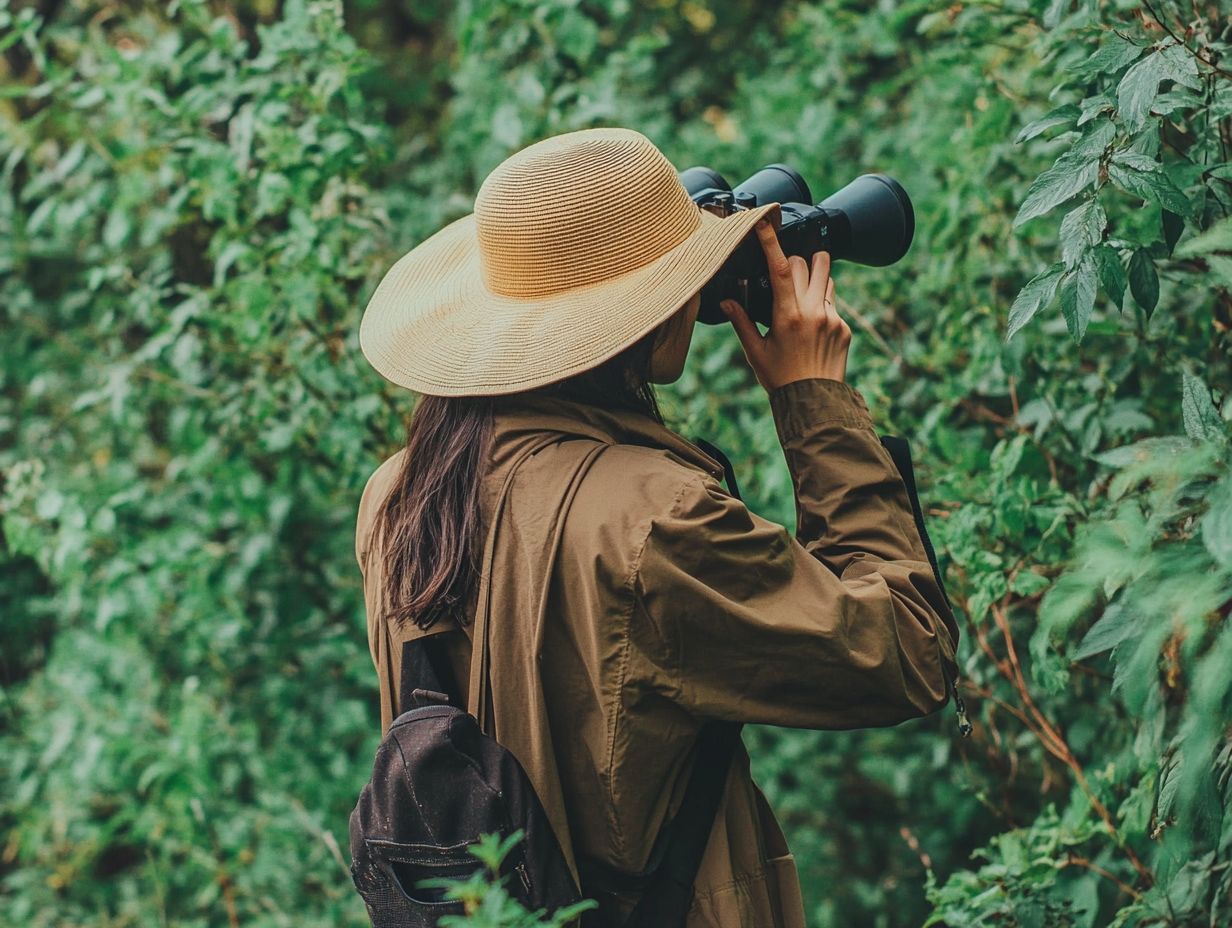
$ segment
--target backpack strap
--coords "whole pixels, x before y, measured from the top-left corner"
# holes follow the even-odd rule
[[[465,704],[460,692],[457,681],[443,644],[444,633],[437,633],[403,642],[399,686],[399,708],[401,713],[427,702],[445,702],[462,708]]]
[[[508,495],[518,468],[535,453],[560,440],[558,433],[548,433],[521,450],[520,455],[509,467],[496,497],[485,542],[481,567],[474,628],[471,637],[472,650],[469,691],[464,705],[478,721],[481,731],[492,734],[493,696],[489,679],[490,650],[489,637],[492,566],[495,539],[503,517]]]
[[[889,454],[906,487],[912,509],[913,517],[938,586],[947,605],[951,605],[943,583],[934,549],[925,526],[920,502],[918,498],[909,443],[906,439],[898,436],[880,436],[880,442]]]
[[[626,928],[678,928],[683,925],[694,895],[695,879],[713,828],[735,751],[740,744],[742,723],[708,722],[698,732],[696,755],[683,802],[669,827],[669,837],[661,860],[646,884],[638,902],[625,923]]]
[[[911,503],[914,522],[921,539],[938,587],[947,606],[952,612],[952,606],[944,585],[942,573],[939,568],[934,549],[925,526],[920,502],[918,498],[909,444],[905,438],[894,436],[880,436],[880,442],[889,454],[904,483]],[[973,727],[968,718],[964,702],[957,686],[958,678],[943,669],[946,685],[954,705],[960,734],[965,737],[972,733]]]
[[[743,500],[737,482],[733,466],[729,458],[716,446],[702,438],[695,438],[693,443],[719,462],[723,468],[726,482],[730,493],[736,498]]]

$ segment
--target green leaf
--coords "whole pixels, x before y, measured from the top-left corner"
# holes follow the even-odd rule
[[[1115,101],[1105,93],[1083,99],[1080,105],[1081,114],[1076,121],[1076,126],[1081,127],[1091,122],[1104,113],[1111,113],[1115,108]]]
[[[1203,93],[1185,88],[1181,88],[1163,92],[1158,95],[1151,106],[1151,114],[1160,117],[1167,117],[1177,112],[1198,107],[1205,107]]]
[[[1103,155],[1105,150],[1117,135],[1117,124],[1109,119],[1104,119],[1097,122],[1093,122],[1081,137],[1074,142],[1067,154],[1076,158],[1083,157],[1088,157],[1097,162]],[[1080,118],[1078,125],[1082,125],[1085,120]],[[1092,111],[1092,116],[1098,111]]]
[[[1232,478],[1225,477],[1207,497],[1209,508],[1202,518],[1200,526],[1203,543],[1212,558],[1226,570],[1232,571]]]
[[[1019,596],[1030,597],[1050,587],[1052,582],[1049,578],[1029,569],[1018,571],[1010,583],[1010,589]]]
[[[1079,261],[1093,246],[1101,241],[1103,232],[1106,226],[1106,216],[1097,199],[1092,198],[1069,212],[1062,221],[1059,234],[1063,260],[1067,268],[1073,268]]]
[[[506,100],[494,111],[490,128],[492,138],[506,148],[514,148],[521,144],[525,129],[517,106],[514,102]]]
[[[1044,116],[1026,125],[1014,139],[1014,143],[1018,144],[1036,137],[1045,131],[1056,126],[1072,124],[1082,112],[1077,105],[1070,103],[1061,106],[1051,111]]]
[[[1049,5],[1045,11],[1042,18],[1043,24],[1047,29],[1053,29],[1058,25],[1064,15],[1072,5],[1073,0],[1050,0]]]
[[[1087,251],[1077,268],[1067,272],[1061,286],[1061,309],[1071,336],[1076,343],[1080,343],[1086,332],[1094,306],[1097,284],[1097,270],[1093,256]]]
[[[599,27],[593,19],[576,9],[566,9],[554,31],[554,37],[562,51],[579,64],[585,64],[592,56],[597,46],[599,37]]]
[[[1160,164],[1153,159],[1135,152],[1116,152],[1108,166],[1109,176],[1118,187],[1142,199],[1152,201],[1177,214],[1193,218],[1194,209],[1186,196],[1163,170]]]
[[[1160,166],[1159,161],[1150,155],[1130,148],[1124,148],[1113,152],[1111,160],[1143,172],[1149,172],[1157,170]]]
[[[1232,291],[1232,257],[1228,257],[1216,255],[1207,255],[1205,259],[1217,283],[1227,289]]]
[[[1098,159],[1085,155],[1076,155],[1071,152],[1062,156],[1033,182],[1013,222],[1014,228],[1031,219],[1043,215],[1056,206],[1090,186],[1097,179]]]
[[[1095,247],[1093,252],[1097,266],[1101,284],[1105,292],[1118,310],[1122,309],[1125,290],[1127,285],[1127,278],[1119,256],[1116,250],[1105,243],[1101,243]]]
[[[1184,46],[1175,44],[1166,48],[1160,53],[1167,70],[1164,77],[1179,85],[1187,87],[1192,90],[1203,90],[1203,83],[1197,67],[1195,55]]]
[[[238,240],[232,240],[224,246],[221,253],[215,263],[213,281],[214,288],[221,287],[228,271],[237,260],[250,253],[251,249],[245,242]]]
[[[1218,251],[1232,251],[1232,216],[1219,221],[1206,230],[1182,244],[1176,251],[1177,257],[1189,257],[1203,255]]]
[[[1100,74],[1114,74],[1140,57],[1145,48],[1127,42],[1115,33],[1106,31],[1103,36],[1103,42],[1094,53],[1070,66],[1068,70],[1079,76],[1088,77]]]
[[[1187,438],[1179,436],[1161,436],[1148,438],[1092,456],[1096,461],[1114,469],[1121,469],[1136,463],[1144,463],[1155,458],[1171,457],[1194,448],[1193,443]]]
[[[1059,261],[1031,279],[1018,294],[1010,310],[1006,337],[1007,341],[1033,317],[1039,310],[1050,303],[1054,296],[1062,274],[1065,270],[1064,265]]]
[[[1195,89],[1201,88],[1201,83],[1194,60],[1186,50],[1174,44],[1143,58],[1127,71],[1117,87],[1118,108],[1122,120],[1131,131],[1136,131],[1142,127],[1162,80],[1169,79]]]
[[[1123,642],[1136,631],[1137,614],[1118,601],[1107,608],[1104,613],[1087,632],[1081,641],[1069,656],[1072,661],[1080,661],[1113,648]]]
[[[1153,260],[1145,249],[1138,248],[1133,251],[1129,262],[1128,277],[1130,290],[1136,302],[1150,315],[1158,302],[1159,290],[1159,281]]]
[[[1209,389],[1201,379],[1184,369],[1182,373],[1182,413],[1186,434],[1194,440],[1222,440],[1226,438],[1226,428],[1212,400]]]

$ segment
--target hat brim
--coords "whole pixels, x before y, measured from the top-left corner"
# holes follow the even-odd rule
[[[596,366],[628,347],[671,316],[713,277],[761,217],[768,214],[776,226],[782,220],[778,203],[770,203],[721,218],[701,208],[699,225],[686,239],[654,261],[614,278],[552,295],[529,298],[508,297],[490,291],[484,284],[473,212],[449,224],[399,259],[375,289],[361,320],[359,338],[362,354],[386,380],[419,393],[440,396],[501,395],[540,387]]]

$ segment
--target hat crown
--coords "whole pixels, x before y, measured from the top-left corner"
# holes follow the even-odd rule
[[[607,281],[650,263],[685,241],[699,227],[700,211],[680,181],[676,169],[650,140],[637,131],[620,128],[579,130],[544,139],[512,155],[491,172],[477,192],[474,213],[484,283],[493,293],[516,298],[535,298]]]

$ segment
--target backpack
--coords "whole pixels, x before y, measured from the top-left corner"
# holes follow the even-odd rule
[[[512,753],[483,731],[475,717],[468,713],[437,634],[404,642],[400,678],[400,713],[377,748],[371,780],[364,786],[349,821],[352,879],[365,903],[373,928],[428,928],[444,915],[464,915],[463,903],[445,899],[443,889],[418,887],[421,880],[437,877],[466,878],[481,866],[467,850],[485,834],[509,835],[520,828],[525,836],[503,861],[501,876],[509,894],[528,909],[554,912],[586,897],[573,878],[542,805],[527,774]],[[584,888],[592,892],[637,892],[640,899],[624,922],[625,928],[682,928],[693,897],[693,884],[710,834],[742,728],[739,723],[712,721],[700,727],[692,770],[680,808],[658,835],[645,870],[633,874],[581,856],[576,860]],[[903,477],[929,560],[940,583],[935,556],[923,524],[905,440],[885,437],[882,441]],[[722,464],[730,493],[741,499],[731,463],[719,449],[700,438],[694,442]],[[594,911],[582,915],[584,926],[594,918]]]
[[[350,820],[351,874],[375,928],[418,928],[436,925],[441,915],[464,914],[462,902],[445,899],[443,889],[417,887],[422,879],[444,877],[465,878],[481,866],[467,849],[486,833],[509,834],[520,827],[525,835],[504,860],[502,871],[509,892],[528,908],[553,910],[581,899],[532,784],[514,756],[481,730],[475,718],[456,704],[447,662],[435,635],[404,643],[399,702],[405,710],[394,720],[376,752],[372,777],[363,788]]]
[[[481,866],[467,850],[484,834],[508,835],[521,828],[525,836],[506,858],[500,871],[508,893],[529,910],[555,911],[584,898],[571,875],[553,831],[528,776],[513,754],[480,730],[477,719],[459,707],[448,663],[435,635],[404,643],[399,705],[410,707],[394,720],[376,752],[372,776],[362,790],[349,822],[352,880],[365,902],[373,928],[426,928],[445,915],[464,914],[463,903],[445,898],[443,889],[418,887],[421,880],[438,877],[465,878]],[[640,875],[607,870],[596,862],[578,861],[587,886],[640,890],[642,899],[625,924],[645,928],[679,928],[692,898],[692,885],[720,798],[739,728],[729,723],[708,723],[700,732],[697,758],[681,809],[659,836],[648,867]]]

